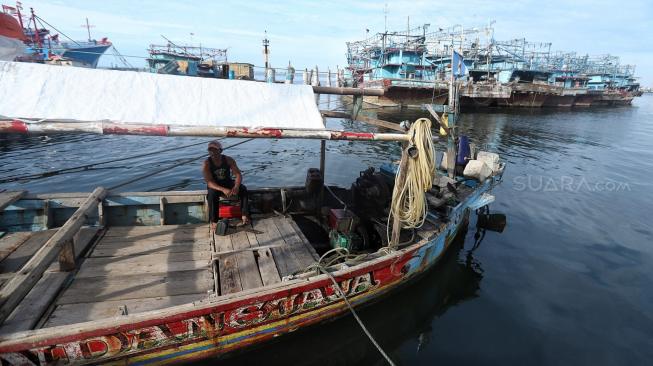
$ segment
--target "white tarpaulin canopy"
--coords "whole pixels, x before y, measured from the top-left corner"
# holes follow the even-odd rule
[[[273,84],[257,82],[155,74],[141,72],[106,70],[0,61],[0,115],[8,118],[87,121],[109,121],[123,123],[161,124],[185,126],[262,127],[308,129],[324,129],[324,124],[316,104],[312,87],[305,85]]]

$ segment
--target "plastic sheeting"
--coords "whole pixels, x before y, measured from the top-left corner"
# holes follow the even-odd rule
[[[0,116],[15,118],[43,120],[103,121],[190,126],[255,127],[320,129],[324,127],[311,86],[303,85],[272,84],[249,81],[216,79],[182,76],[153,74],[143,72],[104,70],[14,62],[0,62]]]

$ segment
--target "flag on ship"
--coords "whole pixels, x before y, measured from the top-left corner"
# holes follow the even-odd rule
[[[453,66],[452,70],[454,74],[455,77],[459,77],[467,75],[468,71],[467,68],[464,63],[463,56],[457,52],[453,50],[452,64]]]

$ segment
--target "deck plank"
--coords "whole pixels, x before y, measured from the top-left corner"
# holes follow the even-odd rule
[[[143,274],[106,277],[77,278],[58,300],[57,305],[76,303],[83,303],[116,300],[145,298],[191,294],[206,294],[213,286],[213,277],[208,269],[172,272],[164,274]]]
[[[281,279],[270,248],[262,248],[257,250],[258,255],[257,258],[258,265],[263,285],[269,285],[277,283],[281,281]],[[248,239],[251,247],[255,248],[260,246],[259,239],[265,242],[270,240],[267,237],[267,233],[263,233],[266,227],[261,222],[261,220],[254,220],[253,223],[254,230],[262,233],[257,235],[253,232],[247,232]]]
[[[112,227],[108,229],[92,255],[97,257],[106,256],[141,255],[147,254],[177,252],[197,251],[195,250],[207,251],[211,249],[209,245],[209,232],[206,225],[188,225],[184,226],[176,225],[166,225],[155,227],[135,227],[131,228],[119,227]]]
[[[132,314],[161,309],[168,307],[185,304],[208,298],[206,294],[189,294],[185,295],[168,296],[138,299],[116,300],[100,302],[73,304],[66,304],[57,306],[43,327],[51,327],[95,320],[123,315],[121,307],[126,307],[128,314]]]
[[[123,236],[104,236],[104,241],[105,245],[114,245],[118,243],[128,242],[133,243],[140,243],[159,242],[163,240],[179,242],[185,242],[205,239],[209,237],[209,233],[204,228],[191,231],[184,231],[180,230],[172,232],[168,231],[169,230],[158,232],[152,232],[145,234],[127,234]],[[109,228],[108,232],[112,230]]]
[[[0,273],[17,272],[42,246],[57,232],[57,228],[49,230],[34,232],[27,240],[4,259],[0,264]]]
[[[4,260],[8,256],[28,239],[34,232],[14,232],[12,233],[8,233],[0,238],[0,261]]]
[[[253,251],[248,250],[235,253],[237,261],[238,269],[243,290],[257,288],[262,286],[262,281],[258,266]],[[234,250],[250,248],[250,243],[246,232],[242,231],[232,235],[232,244]]]
[[[293,254],[291,249],[284,240],[282,235],[276,225],[275,226],[274,218],[266,220],[263,220],[264,232],[267,236],[257,234],[259,245],[281,245],[271,249],[279,274],[282,278],[291,274],[300,269],[301,266],[298,262]]]
[[[51,272],[43,274],[43,276],[17,306],[0,328],[0,334],[4,334],[32,329],[38,322],[53,301],[69,275],[67,272]]]
[[[138,255],[175,253],[199,251],[210,251],[210,246],[208,243],[208,238],[200,240],[179,242],[162,240],[160,242],[140,243],[134,243],[127,241],[113,245],[107,245],[101,241],[90,256],[95,257],[113,257]]]
[[[172,236],[178,238],[191,238],[199,236],[208,237],[209,231],[208,226],[204,224],[202,225],[168,225],[146,226],[133,226],[129,227],[117,226],[113,226],[108,229],[105,235],[106,239],[114,238],[117,240],[124,240],[125,238],[145,240],[154,237],[161,237],[165,235]]]
[[[302,269],[314,263],[315,259],[308,249],[301,238],[293,228],[290,223],[291,219],[284,217],[275,217],[274,222],[283,238],[286,243],[292,252],[298,263]]]
[[[311,244],[309,240],[306,237],[297,224],[292,218],[289,218],[288,221],[290,225],[295,231],[311,256],[313,259],[313,261],[318,261],[320,257],[317,253],[315,249]]]
[[[148,274],[162,274],[180,271],[184,271],[204,269],[209,269],[210,257],[210,252],[190,252],[193,254],[205,253],[204,258],[195,260],[175,261],[168,261],[168,255],[158,255],[160,254],[131,257],[121,257],[121,260],[116,261],[113,257],[114,261],[104,261],[98,262],[95,257],[87,259],[81,270],[77,273],[76,278],[104,277],[125,275]],[[98,258],[102,260],[107,258]]]
[[[20,190],[22,191],[13,191],[1,192],[0,195],[0,211],[4,210],[6,207],[12,204],[18,200],[22,197],[28,192],[24,190]]]
[[[242,290],[242,286],[238,269],[237,257],[235,253],[220,256],[218,263],[218,268],[220,287],[220,294],[222,295],[234,293],[238,292]],[[231,236],[225,236],[215,235],[215,244],[217,252],[233,250],[233,245],[231,241]]]

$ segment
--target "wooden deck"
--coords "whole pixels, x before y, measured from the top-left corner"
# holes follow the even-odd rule
[[[52,300],[64,285],[70,273],[60,271],[58,260],[55,260],[31,290],[12,312],[5,322],[0,327],[0,333],[6,333],[34,328],[50,306]],[[0,289],[10,279],[14,277],[17,273],[54,234],[57,229],[32,232],[19,232],[7,233],[0,237]],[[98,231],[98,228],[92,228],[88,227],[81,230],[74,240],[74,255],[78,258],[86,250]]]
[[[215,236],[216,253],[214,255],[217,264],[219,283],[219,291],[221,295],[233,293],[279,282],[282,278],[307,267],[319,259],[315,251],[291,218],[278,216],[253,221],[253,228],[248,228],[227,236]]]
[[[181,225],[110,227],[106,229],[84,228],[76,238],[75,253],[78,257],[89,248],[76,272],[59,271],[58,260],[53,263],[37,284],[0,328],[0,333],[70,324],[158,309],[234,293],[280,282],[283,278],[314,263],[319,258],[291,217],[275,216],[253,220],[253,225],[236,230],[231,228],[228,236],[212,236],[207,225]],[[57,230],[7,233],[0,240],[0,285],[13,276]]]
[[[72,282],[56,300],[56,306],[45,324],[46,327],[80,322],[163,308],[207,298],[213,287],[210,259],[209,231],[207,225],[167,225],[153,226],[110,227],[98,241],[79,269]]]

